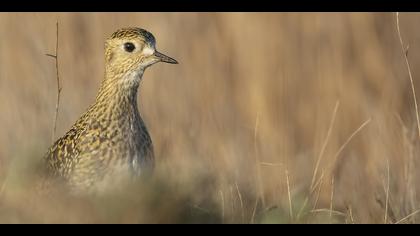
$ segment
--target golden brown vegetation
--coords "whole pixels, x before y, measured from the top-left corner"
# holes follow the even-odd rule
[[[42,223],[46,222],[83,223],[107,222],[124,223],[318,223],[418,223],[419,195],[419,139],[412,90],[402,48],[398,37],[395,14],[387,13],[97,13],[38,13],[1,13],[0,18],[0,112],[0,223],[20,222]],[[59,195],[39,198],[32,193],[32,169],[49,147],[56,99],[55,63],[44,54],[55,50],[55,24],[58,19],[60,25],[59,50],[60,76],[62,88],[56,135],[62,135],[93,101],[103,75],[103,42],[115,29],[125,26],[138,26],[149,30],[156,36],[158,49],[177,59],[181,63],[176,66],[156,65],[146,71],[139,95],[140,110],[149,128],[156,149],[157,169],[154,179],[129,186],[112,196],[77,198]],[[420,14],[400,14],[400,28],[405,48],[409,45],[407,57],[411,67],[414,89],[420,92],[420,32],[417,28]]]

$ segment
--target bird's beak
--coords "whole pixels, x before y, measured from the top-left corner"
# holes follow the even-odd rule
[[[172,64],[178,64],[178,62],[174,59],[161,53],[157,51],[155,51],[153,55],[153,57],[157,59],[159,61]]]

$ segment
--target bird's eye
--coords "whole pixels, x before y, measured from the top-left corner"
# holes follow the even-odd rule
[[[129,42],[128,42],[124,44],[124,47],[125,51],[129,52],[133,52],[135,48],[135,45],[133,43]]]

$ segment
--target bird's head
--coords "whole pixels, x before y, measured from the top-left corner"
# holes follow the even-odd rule
[[[122,76],[130,74],[142,74],[146,68],[158,62],[164,62],[174,64],[179,63],[174,59],[161,53],[156,50],[156,42],[154,36],[149,32],[143,29],[133,27],[131,28],[123,28],[116,31],[106,40],[105,47],[105,61],[108,72],[114,75],[120,75]]]

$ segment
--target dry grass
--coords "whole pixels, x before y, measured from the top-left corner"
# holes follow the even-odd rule
[[[0,222],[23,223],[103,223],[405,223],[419,223],[420,200],[419,195],[420,178],[418,174],[420,147],[414,92],[419,91],[420,65],[420,33],[417,29],[420,14],[399,14],[399,28],[397,33],[396,15],[390,13],[102,13],[0,13],[0,122],[2,129],[0,137]],[[60,28],[59,44],[61,96],[55,136],[62,135],[94,99],[103,74],[103,42],[115,29],[125,26],[139,26],[150,30],[156,36],[158,49],[178,60],[180,64],[175,66],[157,65],[146,71],[140,92],[139,104],[155,144],[158,171],[153,179],[124,187],[112,196],[75,198],[59,194],[41,198],[32,194],[32,170],[49,146],[57,92],[55,65],[44,55],[55,50],[56,20]],[[401,52],[410,44],[409,55]]]

